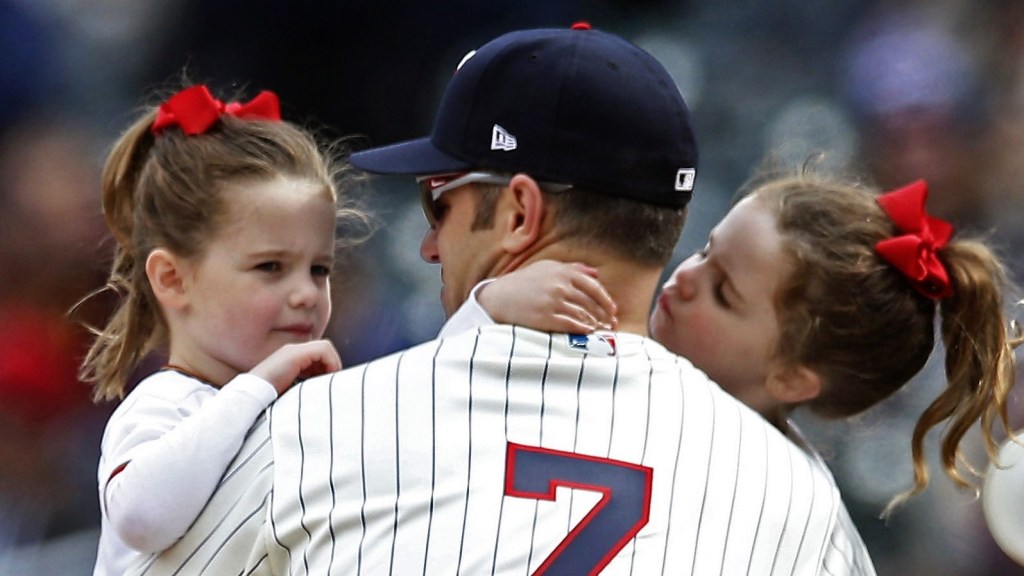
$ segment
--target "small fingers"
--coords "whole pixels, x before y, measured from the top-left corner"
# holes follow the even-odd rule
[[[283,346],[254,367],[249,372],[266,380],[273,385],[279,394],[291,387],[296,381],[341,369],[342,365],[339,355],[333,344],[326,340],[313,341]]]
[[[339,370],[341,369],[342,365],[339,354],[333,344],[326,340],[318,340],[304,344],[306,355],[304,360],[306,364],[301,369],[298,375],[299,380]]]
[[[578,334],[589,334],[595,331],[595,327],[592,324],[574,317],[562,315],[556,315],[551,318],[553,323],[550,330],[557,333]]]
[[[327,340],[316,341],[319,345],[321,353],[319,360],[324,366],[326,372],[329,372],[341,370],[343,366],[339,353],[333,344]]]
[[[581,262],[574,262],[570,265],[574,268],[583,274],[589,277],[596,278],[598,274],[597,269]]]
[[[592,322],[595,327],[606,329],[614,329],[617,325],[617,305],[601,284],[596,279],[586,278],[577,280],[567,292],[563,299],[567,305],[576,307],[581,310],[574,315],[583,319],[582,313],[586,313],[589,322]]]
[[[586,307],[567,302],[563,306],[563,311],[558,312],[555,316],[563,325],[560,329],[577,333],[588,333],[598,330],[611,330],[613,327],[610,322],[597,317]]]
[[[584,276],[576,277],[573,286],[585,293],[610,315],[614,316],[617,312],[617,306],[611,296],[600,281],[596,277]]]

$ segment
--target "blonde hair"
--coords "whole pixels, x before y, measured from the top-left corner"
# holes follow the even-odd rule
[[[336,203],[338,199],[338,178],[345,171],[338,152],[322,147],[311,133],[286,121],[240,119],[225,114],[207,132],[189,137],[176,128],[165,129],[156,136],[150,132],[158,109],[151,107],[115,143],[102,172],[102,204],[106,222],[117,244],[106,288],[120,295],[120,301],[104,328],[92,329],[95,339],[81,365],[79,375],[83,381],[92,384],[94,401],[122,398],[129,379],[145,356],[167,344],[167,328],[145,273],[145,259],[156,247],[163,247],[187,259],[202,254],[208,242],[223,223],[224,203],[222,192],[226,182],[269,179],[282,175],[316,182]],[[365,217],[356,207],[339,210],[339,216]]]
[[[1014,349],[1023,342],[1017,325],[1004,314],[1008,293],[1014,289],[999,258],[983,241],[955,238],[936,253],[950,275],[953,296],[936,301],[914,290],[907,278],[879,257],[874,247],[877,242],[899,233],[875,199],[878,191],[860,184],[842,183],[806,170],[796,175],[768,178],[763,175],[752,191],[775,216],[788,256],[795,266],[775,297],[782,329],[776,354],[789,363],[811,367],[823,378],[822,394],[805,404],[818,415],[835,418],[850,416],[873,406],[896,391],[922,369],[934,348],[937,313],[945,352],[946,387],[917,420],[911,440],[914,486],[888,503],[883,516],[926,488],[930,478],[923,447],[926,434],[942,423],[940,455],[945,474],[958,486],[971,487],[961,471],[961,464],[974,473],[959,447],[967,431],[979,420],[989,458],[994,459],[998,448],[994,433],[997,420],[1009,434],[1008,397],[1015,378]]]

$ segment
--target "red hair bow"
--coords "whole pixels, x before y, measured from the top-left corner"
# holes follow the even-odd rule
[[[946,268],[935,253],[947,244],[954,230],[950,223],[928,215],[924,208],[928,190],[924,180],[918,180],[905,187],[880,195],[877,200],[902,235],[880,241],[875,246],[876,252],[885,260],[896,268],[910,280],[914,288],[924,295],[934,299],[946,298],[952,295],[952,288]]]
[[[151,128],[152,134],[157,134],[165,128],[177,126],[187,135],[198,135],[206,132],[222,115],[226,114],[240,118],[250,118],[280,121],[280,113],[278,97],[273,92],[263,91],[247,103],[230,102],[226,104],[212,96],[206,85],[197,85],[178,92],[160,106],[155,120]]]

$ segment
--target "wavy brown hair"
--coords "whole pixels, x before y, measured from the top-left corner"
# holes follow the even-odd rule
[[[1023,342],[1016,323],[1008,319],[1005,308],[1011,291],[1016,292],[995,252],[981,240],[954,238],[936,253],[949,272],[954,296],[937,301],[920,294],[899,271],[882,260],[874,250],[875,243],[899,233],[875,199],[878,191],[865,185],[841,182],[805,169],[799,175],[762,176],[747,188],[774,214],[794,271],[775,294],[781,327],[777,356],[789,363],[813,368],[822,378],[822,393],[804,405],[827,419],[850,416],[872,407],[898,390],[923,368],[935,346],[936,320],[945,352],[946,387],[917,420],[911,441],[915,485],[892,500],[883,515],[927,487],[930,477],[924,453],[924,438],[929,431],[942,425],[940,455],[944,471],[957,486],[970,487],[960,467],[975,472],[962,454],[960,443],[971,427],[980,422],[989,459],[996,458],[995,424],[1011,433],[1007,410],[1009,393],[1015,378],[1014,349]]]

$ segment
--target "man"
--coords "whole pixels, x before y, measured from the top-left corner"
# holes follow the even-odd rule
[[[593,266],[618,306],[619,331],[586,336],[544,333],[509,325],[482,326],[328,376],[308,380],[280,398],[257,425],[202,516],[177,545],[141,567],[140,573],[283,574],[874,574],[825,467],[683,360],[647,338],[646,318],[662,271],[678,238],[695,176],[697,153],[686,106],[666,71],[650,55],[621,39],[580,24],[569,30],[530,30],[501,35],[464,59],[448,85],[431,137],[358,153],[352,162],[370,172],[417,175],[430,227],[420,249],[425,259],[442,265],[444,309],[451,315],[478,282],[540,259],[581,261]]]

